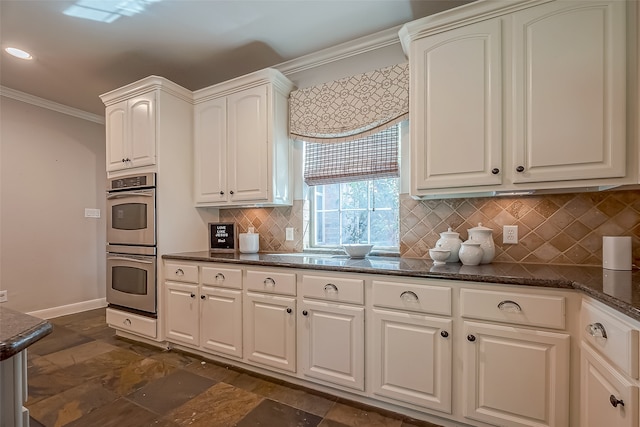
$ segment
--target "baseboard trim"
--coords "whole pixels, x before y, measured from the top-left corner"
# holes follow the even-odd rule
[[[49,319],[57,317],[81,312],[94,309],[106,307],[107,306],[106,297],[97,299],[55,307],[47,309],[34,311],[27,313],[27,314],[44,319]]]

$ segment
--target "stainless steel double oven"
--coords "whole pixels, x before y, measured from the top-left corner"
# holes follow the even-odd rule
[[[107,199],[107,301],[109,306],[156,318],[157,310],[157,294],[156,271],[157,263],[156,240],[156,185],[154,172],[117,178],[108,180]]]

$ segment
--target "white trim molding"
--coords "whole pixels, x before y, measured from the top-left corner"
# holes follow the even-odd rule
[[[26,314],[44,319],[49,319],[62,316],[105,307],[107,306],[106,297],[97,299],[86,301],[40,310],[29,312]]]
[[[105,118],[101,116],[71,107],[29,94],[3,86],[0,86],[0,95],[36,106],[44,108],[68,115],[100,124],[105,124]]]

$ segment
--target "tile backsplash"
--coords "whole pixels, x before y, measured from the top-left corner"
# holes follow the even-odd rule
[[[423,201],[415,200],[406,194],[400,195],[400,252],[402,256],[414,258],[428,258],[428,249],[434,247],[440,233],[449,227],[460,233],[462,240],[468,239],[467,230],[481,223],[494,230],[493,236],[496,246],[495,261],[517,263],[545,263],[602,266],[602,236],[632,235],[634,265],[640,265],[640,190],[619,191],[512,197],[446,199]],[[295,201],[292,207],[233,209],[220,210],[220,221],[237,221],[240,232],[246,232],[249,226],[253,226],[260,235],[260,251],[299,252],[303,250],[306,228],[304,201]],[[518,225],[519,243],[515,245],[503,245],[502,240],[502,225]],[[285,231],[288,226],[295,229],[294,241],[285,241]]]

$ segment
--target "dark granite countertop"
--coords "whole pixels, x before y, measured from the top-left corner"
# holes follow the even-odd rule
[[[270,254],[266,253],[250,254],[210,254],[206,251],[162,255],[164,259],[206,262],[214,262],[333,271],[357,273],[369,273],[396,276],[433,278],[501,284],[573,289],[580,291],[612,307],[634,319],[640,321],[640,270],[626,271],[616,271],[595,267],[537,264],[494,263],[477,266],[465,266],[458,263],[433,266],[432,260],[395,257],[383,257],[371,256],[364,259],[350,259],[346,256],[305,254]]]
[[[6,308],[0,307],[0,362],[13,356],[47,335],[52,332],[52,326],[48,321],[41,319]]]

